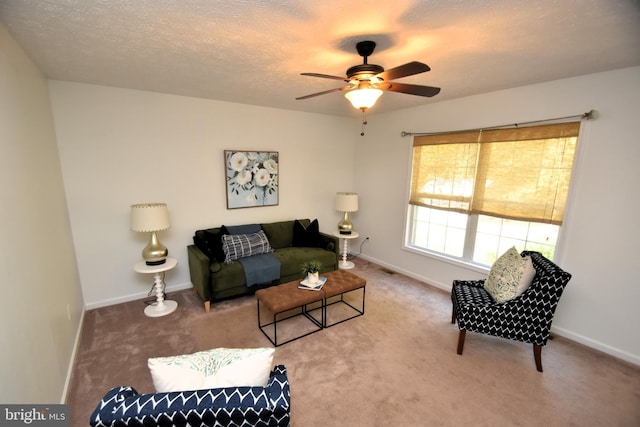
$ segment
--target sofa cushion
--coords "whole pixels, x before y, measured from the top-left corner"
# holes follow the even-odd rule
[[[292,245],[293,237],[293,226],[294,220],[286,221],[260,224],[265,233],[273,249],[277,249],[289,247]],[[309,219],[305,220],[301,220],[305,226],[309,226]]]
[[[526,290],[532,281],[534,274],[530,274],[533,266],[528,270],[527,266],[532,260],[523,258],[513,246],[499,257],[492,266],[488,276],[484,284],[484,288],[496,302],[501,303],[510,300],[514,298]],[[527,273],[525,276],[525,269]]]
[[[256,233],[248,234],[233,234],[223,235],[222,240],[222,247],[225,254],[225,263],[230,263],[235,260],[250,256],[272,252],[272,249],[264,232],[261,230]]]
[[[307,227],[300,220],[295,220],[293,226],[293,235],[292,246],[297,247],[320,247],[322,243],[320,239],[319,224],[317,219],[314,219]]]
[[[195,390],[211,388],[251,386],[266,386],[272,366],[274,348],[235,349],[231,348],[218,348],[205,351],[176,356],[152,358],[148,359],[148,364],[156,391],[163,392]]]
[[[333,270],[337,267],[336,254],[320,248],[304,247],[290,247],[277,250],[273,254],[281,261],[281,283],[285,283],[286,281],[304,277],[302,270],[302,264],[314,260],[318,260],[322,266],[320,270],[321,273]]]

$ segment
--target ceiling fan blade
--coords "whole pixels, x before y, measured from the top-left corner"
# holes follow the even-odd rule
[[[295,98],[297,99],[295,100],[301,100],[306,99],[317,96],[335,92],[345,90],[346,90],[353,87],[351,86],[343,86],[345,87],[336,88],[321,92],[308,95]]]
[[[376,75],[376,77],[380,78],[387,82],[396,79],[413,75],[429,71],[430,67],[423,63],[414,61],[409,63],[390,69]]]
[[[330,79],[343,81],[347,82],[349,81],[347,78],[323,74],[315,73],[301,73],[301,75],[306,76],[316,77]]]
[[[378,85],[376,87],[382,90],[392,91],[402,93],[426,97],[431,97],[437,95],[441,89],[436,87],[425,86],[409,84],[391,82]]]

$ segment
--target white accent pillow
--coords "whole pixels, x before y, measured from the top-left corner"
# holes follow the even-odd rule
[[[524,292],[530,286],[535,271],[530,259],[522,258],[514,246],[508,250],[495,261],[484,284],[484,288],[492,297],[496,302],[501,303],[512,299]],[[528,264],[530,264],[530,269],[526,269]],[[525,277],[525,270],[528,271]]]
[[[215,349],[177,356],[153,358],[148,358],[148,366],[150,370],[156,392],[185,391],[203,389],[227,387],[258,386],[263,387],[267,385],[272,367],[274,348],[237,349],[223,348]]]

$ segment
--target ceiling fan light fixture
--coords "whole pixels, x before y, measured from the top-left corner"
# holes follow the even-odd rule
[[[365,88],[361,89],[357,89],[349,91],[344,96],[350,101],[354,108],[361,110],[365,110],[372,107],[376,102],[379,97],[383,94],[383,90],[372,88]]]
[[[346,73],[346,77],[315,73],[302,73],[302,75],[336,80],[349,83],[340,87],[296,98],[298,100],[306,99],[317,96],[341,91],[345,91],[345,96],[355,108],[363,112],[363,125],[366,124],[365,114],[367,109],[371,108],[384,91],[389,91],[426,97],[432,97],[440,92],[440,88],[434,87],[392,82],[393,80],[411,76],[429,71],[430,67],[423,63],[414,61],[386,70],[381,66],[368,63],[368,58],[374,51],[376,43],[372,41],[362,41],[355,44],[359,55],[363,57],[363,63],[349,68]]]

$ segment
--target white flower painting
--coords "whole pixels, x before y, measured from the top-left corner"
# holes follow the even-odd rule
[[[278,205],[278,183],[279,175],[278,152],[236,151],[224,150],[225,160],[227,203],[227,209]]]

